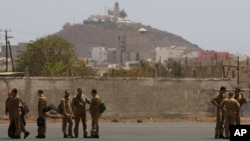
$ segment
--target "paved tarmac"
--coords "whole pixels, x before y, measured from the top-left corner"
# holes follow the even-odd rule
[[[213,140],[219,141],[226,140],[224,139],[214,139],[214,133],[215,123],[209,122],[164,122],[160,123],[100,123],[100,139],[83,139],[81,134],[79,134],[79,138],[64,139],[61,129],[61,124],[57,123],[49,124],[47,128],[46,141],[51,141],[70,140],[88,140],[95,141],[93,140],[108,141],[215,141]],[[27,124],[26,128],[31,134],[24,140],[32,140],[30,141],[36,140],[35,136],[37,135],[37,126],[34,124]],[[8,138],[7,133],[8,124],[0,124],[0,141],[6,141],[13,140]],[[82,133],[82,127],[81,127],[79,132]],[[90,124],[88,124],[88,129],[90,129]],[[23,133],[22,136],[23,138]]]

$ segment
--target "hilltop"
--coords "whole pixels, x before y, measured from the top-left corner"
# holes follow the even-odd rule
[[[144,25],[140,23],[122,23],[109,21],[103,22],[95,22],[86,22],[82,24],[75,24],[73,25],[69,24],[65,24],[62,30],[54,34],[62,37],[66,39],[74,44],[77,52],[80,57],[91,57],[91,51],[92,47],[99,46],[110,48],[118,48],[118,41],[117,39],[119,35],[126,35],[126,45],[128,50],[132,51],[143,52],[147,52],[144,58],[148,58],[152,53],[156,47],[165,47],[174,46],[187,47],[189,51],[194,51],[201,50],[200,47],[184,39],[180,36],[164,31]],[[145,29],[147,32],[139,32],[138,29]]]

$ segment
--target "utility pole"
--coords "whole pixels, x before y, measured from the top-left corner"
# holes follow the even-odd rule
[[[15,71],[14,66],[14,60],[13,59],[11,46],[9,41],[8,40],[8,45],[10,53],[11,60],[12,66],[12,71],[14,72]]]
[[[120,61],[120,64],[121,66],[125,64],[123,63],[127,60],[125,59],[126,47],[126,38],[125,34],[121,34],[123,35],[118,35],[118,45],[120,52],[120,59],[119,57]]]
[[[8,36],[8,32],[11,32],[11,30],[7,30],[7,29],[3,31],[1,29],[0,32],[5,32],[5,47],[6,61],[6,72],[8,72],[8,57],[9,59],[8,54],[8,47],[10,47],[10,44],[8,40],[10,38],[14,38],[12,36]]]

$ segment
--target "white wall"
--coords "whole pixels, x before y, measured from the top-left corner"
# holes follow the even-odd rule
[[[184,52],[183,48],[173,47],[158,47],[155,49],[156,53],[156,62],[162,61],[160,62],[162,63],[165,61],[163,60],[168,60],[170,58],[178,58],[182,57]]]
[[[93,47],[92,50],[91,54],[92,60],[100,62],[107,61],[107,51],[105,47]]]

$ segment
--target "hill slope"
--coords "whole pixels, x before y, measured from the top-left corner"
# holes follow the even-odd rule
[[[118,48],[118,42],[117,37],[120,35],[126,35],[126,42],[127,50],[141,52],[147,52],[144,57],[148,59],[156,47],[160,46],[161,47],[168,47],[172,45],[177,46],[186,47],[190,50],[202,50],[196,45],[191,43],[179,36],[147,26],[143,25],[139,23],[118,23],[118,24],[111,22],[98,22],[94,23],[90,23],[70,25],[65,26],[62,30],[54,34],[64,38],[68,40],[74,44],[77,52],[80,57],[91,57],[91,51],[92,47],[97,46],[102,46],[108,48]],[[147,32],[143,33],[137,30],[141,28],[147,29]]]

